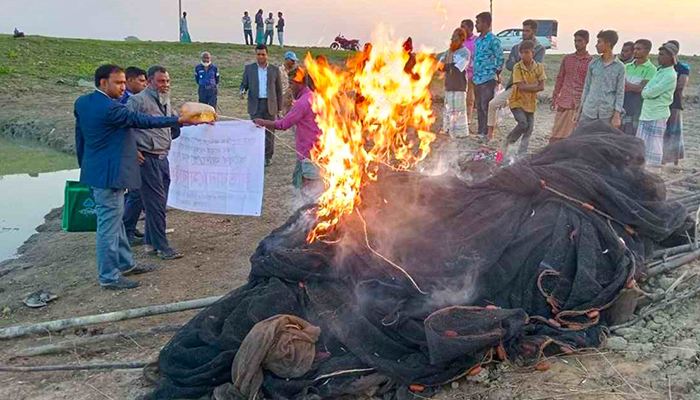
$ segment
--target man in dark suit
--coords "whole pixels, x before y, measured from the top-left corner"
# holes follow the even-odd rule
[[[76,100],[74,107],[76,138],[76,152],[81,171],[80,182],[89,186],[96,203],[97,219],[96,247],[99,285],[107,289],[117,290],[137,288],[139,283],[122,277],[153,271],[153,267],[137,265],[127,239],[123,220],[125,189],[140,189],[141,183],[136,142],[129,128],[151,128],[172,127],[194,124],[186,117],[155,117],[135,112],[129,111],[126,106],[118,102],[125,89],[126,81],[124,70],[115,65],[102,65],[95,71],[95,92],[82,96]]]
[[[274,121],[282,108],[282,80],[280,70],[275,66],[268,64],[268,56],[267,47],[263,44],[256,46],[256,54],[257,62],[245,66],[240,91],[241,99],[244,99],[247,91],[248,105],[248,112],[251,119],[261,119]],[[268,130],[265,134],[266,135],[265,146],[265,166],[269,166],[274,152],[274,136],[272,132]]]

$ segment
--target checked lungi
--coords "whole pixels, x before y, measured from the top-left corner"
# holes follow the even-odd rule
[[[469,133],[468,131],[467,110],[466,102],[467,92],[447,91],[444,94],[443,127],[443,131],[450,134],[453,137],[467,137]]]
[[[668,120],[666,132],[664,139],[664,150],[663,163],[676,163],[685,157],[685,148],[683,132],[683,121],[682,114],[683,110],[679,109],[671,109],[671,115]]]
[[[664,117],[663,119],[648,121],[639,121],[639,123],[636,137],[637,137],[643,140],[645,144],[645,160],[648,165],[661,165],[663,157],[664,137],[668,119]]]

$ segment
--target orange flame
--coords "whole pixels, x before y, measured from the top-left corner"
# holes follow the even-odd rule
[[[315,59],[308,54],[304,62],[316,88],[312,107],[322,133],[311,154],[312,161],[320,167],[326,189],[319,199],[316,215],[316,225],[306,239],[310,243],[329,234],[344,215],[350,214],[361,202],[361,188],[371,180],[376,180],[381,163],[395,170],[407,170],[427,156],[435,136],[428,130],[435,120],[429,86],[437,67],[437,61],[427,53],[410,54],[403,49],[401,42],[394,42],[387,38],[366,47],[364,51],[347,61],[345,71],[333,66],[323,57]]]

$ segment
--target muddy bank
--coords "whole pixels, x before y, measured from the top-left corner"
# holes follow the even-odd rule
[[[63,126],[57,126],[55,122],[48,120],[36,120],[28,122],[8,121],[0,121],[0,135],[11,139],[30,140],[41,144],[50,148],[71,154],[75,154],[75,142],[74,137],[70,137],[67,127]]]

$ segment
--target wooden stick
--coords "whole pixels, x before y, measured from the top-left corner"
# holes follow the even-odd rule
[[[700,258],[700,250],[695,250],[695,251],[669,262],[665,262],[658,266],[649,269],[647,273],[647,277],[652,277],[668,271],[676,269],[693,261]]]
[[[181,325],[164,325],[142,330],[128,331],[109,334],[105,334],[92,337],[74,339],[42,346],[34,347],[19,351],[17,354],[18,357],[28,357],[49,354],[59,353],[65,351],[70,351],[78,347],[109,341],[115,341],[123,337],[132,338],[142,336],[146,336],[177,331],[181,328]]]
[[[110,363],[90,363],[74,365],[59,365],[37,366],[24,367],[0,366],[0,372],[30,372],[53,371],[64,371],[87,370],[116,369],[137,369],[142,368],[151,362],[146,361],[136,361],[132,362]]]
[[[14,326],[0,330],[0,339],[5,339],[18,337],[34,333],[40,333],[48,331],[58,331],[73,327],[120,321],[162,314],[203,308],[213,304],[223,296],[215,296],[206,298],[140,308],[120,311],[97,315],[86,316],[45,322],[35,324]]]
[[[655,251],[652,256],[654,259],[659,258],[674,256],[678,254],[686,253],[691,251],[694,249],[693,244],[689,244],[680,246]]]
[[[690,253],[690,250],[689,252],[683,253],[678,254],[664,258],[654,259],[644,265],[648,268],[652,268],[662,264],[671,262],[685,256],[686,255]]]
[[[669,288],[665,293],[666,294],[668,294],[674,291],[677,286],[684,280],[689,273],[691,271],[685,271]]]

